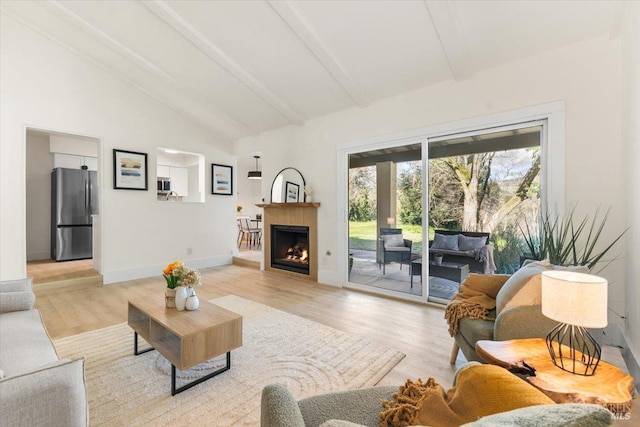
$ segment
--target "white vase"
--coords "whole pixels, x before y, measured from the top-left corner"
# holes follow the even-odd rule
[[[311,195],[307,195],[306,197],[306,201],[307,203],[311,203],[312,201],[312,197]]]
[[[185,310],[185,306],[188,295],[188,292],[186,287],[181,286],[177,288],[176,289],[175,304],[177,311],[181,311]]]
[[[199,299],[196,294],[195,290],[191,289],[191,295],[187,298],[185,306],[186,310],[193,311],[198,309],[199,307]]]
[[[175,300],[176,290],[175,288],[171,289],[166,287],[165,292],[165,303],[167,308],[175,308]]]

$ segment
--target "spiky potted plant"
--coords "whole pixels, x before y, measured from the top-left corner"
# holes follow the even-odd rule
[[[547,259],[552,265],[567,266],[584,266],[590,271],[596,266],[616,243],[620,240],[627,230],[627,228],[603,249],[596,250],[595,246],[599,239],[607,221],[610,209],[599,219],[600,210],[598,208],[592,218],[588,215],[578,222],[574,220],[575,212],[575,206],[573,206],[562,216],[548,212],[541,213],[540,220],[538,227],[532,227],[525,219],[523,228],[522,223],[519,226],[524,238],[531,259],[540,260]]]

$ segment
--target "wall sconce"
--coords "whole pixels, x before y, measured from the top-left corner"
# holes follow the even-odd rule
[[[387,219],[387,223],[390,227],[391,226],[395,223],[395,218],[393,217],[388,217]]]
[[[567,271],[554,270],[542,272],[542,314],[551,319],[560,322],[546,337],[547,346],[554,365],[568,372],[580,375],[589,376],[594,375],[601,357],[601,347],[585,328],[603,328],[607,326],[607,280],[603,278],[592,275]]]
[[[262,179],[262,175],[261,171],[258,170],[258,158],[259,160],[260,156],[254,156],[256,163],[256,170],[254,171],[249,171],[248,174],[248,179]]]

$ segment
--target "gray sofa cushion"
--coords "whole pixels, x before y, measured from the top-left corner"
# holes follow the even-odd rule
[[[0,381],[0,424],[10,426],[32,426],[63,427],[86,426],[88,422],[87,398],[84,377],[84,359],[74,361],[62,360],[49,367],[43,368],[27,374],[14,376]]]
[[[463,335],[468,342],[473,343],[477,342],[479,340],[494,340],[494,332],[495,322],[494,320],[472,319],[465,317],[459,320],[459,333]],[[495,309],[489,312],[487,316],[490,319],[495,319],[496,313]]]
[[[0,367],[3,371],[6,378],[35,370],[45,365],[55,362],[59,359],[42,322],[39,311],[35,310],[18,311],[0,314]]]
[[[601,406],[592,404],[569,404],[545,405],[533,406],[484,417],[479,420],[472,423],[465,424],[464,427],[493,427],[506,426],[533,427],[596,427],[607,426],[612,423],[612,414],[605,408]]]

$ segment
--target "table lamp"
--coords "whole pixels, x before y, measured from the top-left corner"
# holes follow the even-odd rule
[[[542,314],[551,319],[561,323],[550,331],[546,338],[546,342],[554,365],[568,372],[580,375],[589,376],[594,375],[601,356],[601,347],[585,328],[604,328],[607,324],[607,280],[593,275],[568,271],[555,270],[542,272]]]

